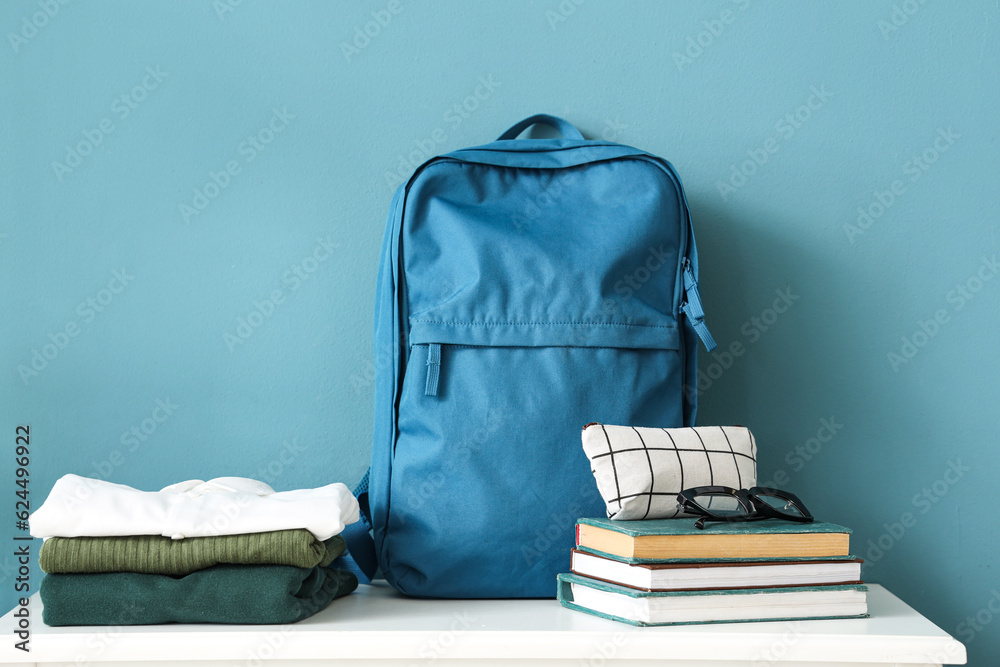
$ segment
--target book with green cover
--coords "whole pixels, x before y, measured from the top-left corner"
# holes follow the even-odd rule
[[[564,607],[609,619],[640,626],[740,622],[858,618],[868,617],[866,585],[839,585],[700,591],[643,591],[572,574],[558,574],[557,598]]]
[[[792,561],[806,559],[851,559],[849,544],[851,530],[843,526],[824,522],[804,523],[775,520],[707,523],[703,530],[696,529],[692,518],[635,521],[617,521],[604,518],[580,518],[577,523],[576,547],[584,551],[630,563],[653,562],[717,561]]]

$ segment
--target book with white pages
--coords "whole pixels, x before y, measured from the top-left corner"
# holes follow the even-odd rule
[[[861,559],[781,561],[656,563],[630,563],[578,550],[572,550],[572,571],[580,575],[646,591],[697,590],[756,588],[829,585],[852,585],[861,583]]]
[[[641,626],[710,623],[846,618],[863,618],[868,616],[867,587],[863,585],[841,586],[782,587],[743,589],[716,589],[705,591],[645,591],[608,583],[574,574],[558,574],[558,600],[565,607],[609,619]]]

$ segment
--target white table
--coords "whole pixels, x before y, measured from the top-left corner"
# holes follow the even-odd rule
[[[879,585],[869,585],[870,619],[810,621],[639,628],[565,609],[553,600],[420,600],[401,597],[382,583],[364,587],[311,618],[290,626],[172,625],[108,627],[46,627],[41,621],[41,603],[36,596],[31,601],[31,654],[14,649],[13,618],[10,612],[0,619],[0,663],[27,665],[69,664],[92,667],[135,665],[214,667],[284,667],[424,665],[455,667],[486,664],[501,667],[511,663],[551,667],[611,667],[615,665],[728,667],[735,666],[810,667],[965,664],[965,647]]]

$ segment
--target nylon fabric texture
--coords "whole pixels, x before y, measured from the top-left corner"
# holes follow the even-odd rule
[[[692,426],[695,416],[696,325],[702,325],[693,232],[679,178],[668,162],[637,149],[608,142],[573,139],[503,140],[430,159],[397,192],[390,207],[377,286],[375,329],[375,427],[369,490],[375,552],[384,577],[399,591],[413,596],[455,598],[556,597],[556,573],[566,570],[577,517],[604,515],[604,505],[579,442],[581,427],[592,421],[655,427]],[[540,115],[531,120],[564,128],[565,121]]]

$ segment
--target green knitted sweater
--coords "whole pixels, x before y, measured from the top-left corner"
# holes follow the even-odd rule
[[[44,542],[40,552],[39,563],[42,570],[48,573],[87,573],[130,572],[182,576],[219,564],[256,565],[287,565],[303,568],[328,565],[345,550],[344,539],[338,535],[322,543],[307,530],[297,529],[247,534],[189,538],[178,540],[156,535],[117,537],[79,537],[71,538],[51,537]]]

